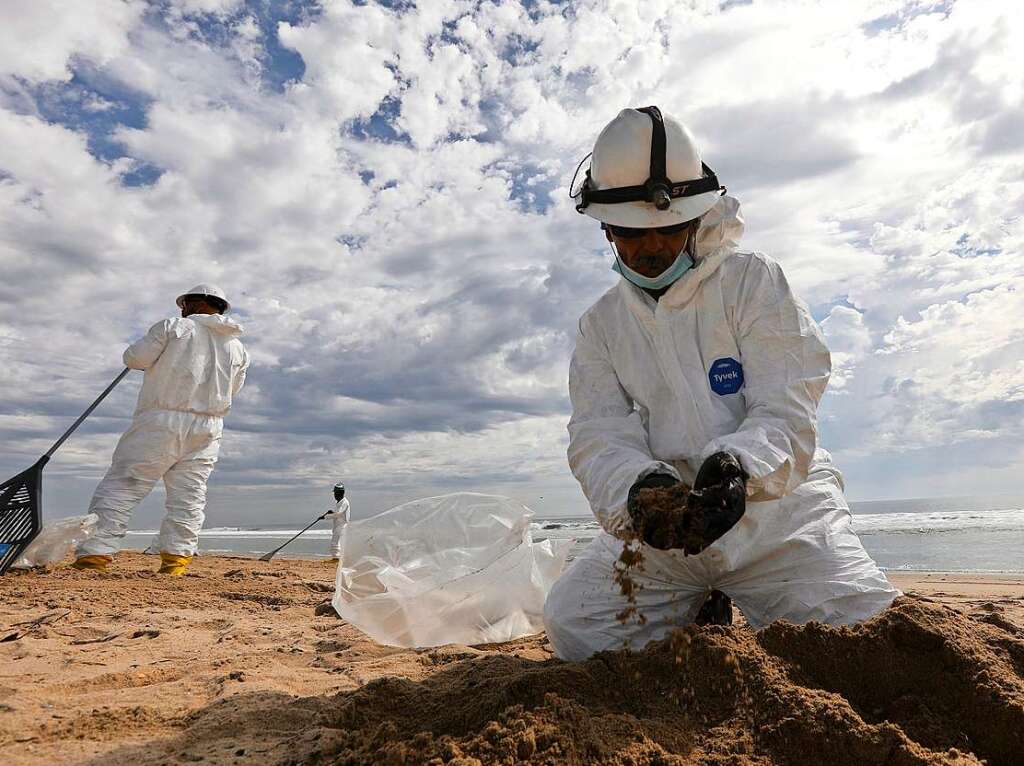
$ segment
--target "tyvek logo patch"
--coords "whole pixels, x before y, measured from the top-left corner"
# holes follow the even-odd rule
[[[728,357],[718,359],[711,365],[708,375],[711,388],[716,394],[722,396],[736,393],[743,386],[744,378],[742,365],[735,359]]]

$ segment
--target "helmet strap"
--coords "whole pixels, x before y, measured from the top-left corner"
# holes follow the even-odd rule
[[[650,155],[649,176],[644,185],[648,195],[647,201],[653,203],[658,210],[667,210],[671,204],[671,181],[667,178],[666,161],[666,137],[663,117],[658,106],[648,106],[637,110],[648,115],[652,121],[652,133]]]

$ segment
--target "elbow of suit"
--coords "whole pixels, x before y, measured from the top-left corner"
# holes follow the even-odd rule
[[[130,349],[125,351],[122,358],[124,365],[130,369],[137,370],[145,370],[150,366],[136,357]]]

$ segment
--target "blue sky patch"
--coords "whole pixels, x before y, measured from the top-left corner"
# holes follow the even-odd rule
[[[372,4],[378,5],[385,8],[398,12],[400,14],[415,9],[416,5],[416,0],[374,0]],[[370,5],[370,2],[357,2],[356,5]]]
[[[314,22],[323,14],[320,5],[294,0],[269,0],[262,2],[247,1],[244,6],[235,13],[224,16],[206,13],[187,14],[194,24],[189,37],[215,49],[229,50],[237,35],[236,25],[251,17],[260,29],[261,63],[261,83],[273,92],[282,92],[289,83],[301,80],[305,72],[305,63],[300,54],[281,45],[277,32],[279,23],[285,22],[294,26],[303,26]],[[162,19],[154,23],[164,24]]]
[[[154,164],[146,162],[139,162],[131,170],[121,176],[122,185],[129,187],[140,187],[153,185],[164,173],[165,170]]]
[[[958,239],[951,252],[961,258],[970,258],[992,256],[998,255],[1002,253],[1002,249],[982,246],[978,244],[972,244],[972,239],[971,235],[967,233],[963,233]]]
[[[550,177],[541,167],[531,163],[519,161],[513,162],[503,161],[489,166],[484,170],[500,174],[509,181],[509,198],[524,212],[543,214],[552,206],[553,202],[549,193],[559,185],[559,179]]]
[[[905,7],[896,13],[886,14],[861,25],[861,29],[870,37],[893,30],[902,28],[908,22],[914,18],[923,14],[941,12],[946,18],[950,14],[955,0],[944,0],[944,2],[927,5]]]
[[[403,132],[399,132],[394,123],[400,114],[401,102],[399,98],[388,96],[383,100],[375,113],[369,119],[361,118],[354,120],[351,124],[350,132],[352,136],[365,140],[375,140],[387,143],[396,143],[411,144],[411,140],[408,135]]]
[[[35,86],[24,85],[24,90],[31,102],[22,106],[27,111],[33,108],[42,119],[85,136],[89,153],[97,159],[108,163],[129,156],[123,144],[114,137],[119,128],[143,129],[147,128],[147,111],[152,101],[147,96],[127,88],[122,84],[87,67],[75,69],[71,80],[66,83],[46,83]],[[163,171],[155,166],[147,163],[140,163],[138,167],[122,178],[126,186],[141,186],[153,183]]]
[[[500,54],[501,58],[513,64],[525,63],[539,47],[539,43],[536,41],[515,33],[513,33],[508,36],[506,45]]]
[[[263,34],[263,44],[264,54],[262,62],[264,67],[263,82],[273,90],[280,92],[291,82],[301,81],[305,73],[305,63],[300,54],[293,50],[281,46],[277,31],[279,22],[286,22],[294,26],[305,25],[319,15],[319,8],[298,10],[298,4],[286,2],[271,2],[264,8],[252,9]]]

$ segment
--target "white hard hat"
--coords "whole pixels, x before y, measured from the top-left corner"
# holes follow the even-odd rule
[[[223,290],[215,285],[207,283],[201,283],[182,294],[177,297],[176,302],[179,308],[183,308],[183,302],[186,297],[191,296],[202,296],[215,298],[224,303],[224,312],[229,309],[230,305]]]
[[[684,125],[671,116],[663,115],[656,106],[639,109],[624,109],[603,129],[596,140],[584,181],[577,190],[571,190],[578,211],[607,224],[632,228],[656,228],[687,222],[702,215],[712,208],[723,191],[713,171],[703,163],[692,135]]]

